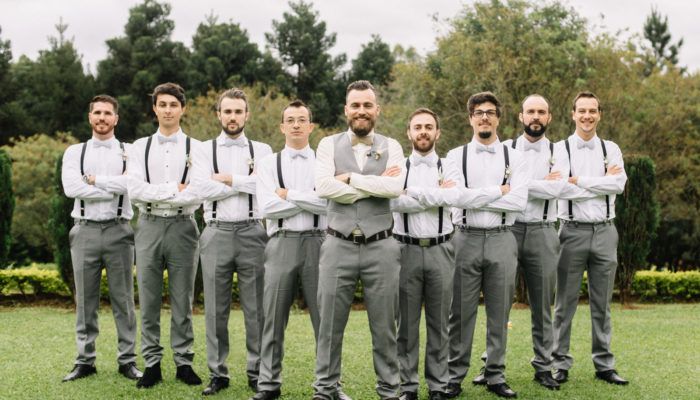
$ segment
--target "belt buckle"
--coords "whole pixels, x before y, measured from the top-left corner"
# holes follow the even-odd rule
[[[365,237],[361,234],[358,234],[353,232],[351,235],[353,244],[364,244],[364,240],[362,240],[360,239]]]
[[[429,247],[431,243],[429,242],[431,242],[430,238],[420,238],[418,243],[420,247]]]

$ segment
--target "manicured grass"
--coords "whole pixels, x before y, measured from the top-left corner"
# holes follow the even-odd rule
[[[700,304],[677,304],[672,305],[641,305],[634,309],[623,309],[613,306],[613,347],[619,372],[632,382],[628,387],[616,387],[595,380],[590,355],[590,319],[587,305],[580,306],[574,321],[572,348],[576,363],[570,373],[570,381],[558,392],[551,392],[541,388],[532,381],[529,310],[512,310],[513,329],[509,331],[506,379],[521,399],[700,399]],[[162,322],[163,345],[166,349],[163,364],[164,382],[149,390],[137,390],[134,383],[123,378],[116,371],[116,334],[110,310],[103,307],[100,314],[101,332],[97,344],[97,376],[69,383],[61,383],[62,378],[71,368],[75,355],[73,311],[67,309],[39,307],[1,308],[0,315],[0,399],[187,399],[200,398],[204,386],[190,387],[174,381],[175,370],[169,345],[169,313],[164,310]],[[296,311],[290,318],[287,334],[282,390],[284,399],[311,399],[314,366],[314,342],[308,315]],[[343,383],[345,391],[356,400],[375,399],[370,337],[365,312],[356,311],[351,314],[345,338],[343,362]],[[229,365],[232,374],[231,387],[214,398],[245,399],[254,394],[247,388],[244,370],[244,347],[242,312],[233,310],[230,321],[231,349]],[[478,358],[485,346],[484,310],[481,306],[472,358],[473,365],[463,386],[465,390],[460,399],[496,399],[482,387],[474,387],[469,382],[478,371],[481,362]],[[199,313],[195,318],[195,370],[208,382],[205,352],[204,317]],[[421,398],[428,398],[424,384],[421,389]]]

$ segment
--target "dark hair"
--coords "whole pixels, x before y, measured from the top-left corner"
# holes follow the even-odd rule
[[[375,94],[375,97],[377,95],[376,91],[374,87],[369,81],[365,80],[359,80],[351,83],[347,86],[346,93],[346,97],[353,90],[361,91],[370,90]]]
[[[436,126],[436,130],[439,130],[440,124],[438,116],[435,112],[427,108],[423,107],[417,109],[412,113],[411,113],[408,119],[407,126],[407,130],[410,130],[410,125],[412,120],[416,115],[425,114],[431,115],[434,118]]]
[[[594,93],[587,91],[582,91],[577,94],[574,99],[572,105],[572,110],[575,111],[576,109],[576,105],[577,101],[581,98],[592,98],[596,100],[598,105],[598,111],[600,112],[602,111],[602,107],[601,103],[599,99]]]
[[[153,105],[155,106],[157,102],[158,95],[171,95],[175,97],[180,103],[183,108],[186,104],[186,98],[184,89],[179,85],[175,83],[167,82],[169,83],[164,83],[157,86],[156,87],[151,95]]]
[[[489,102],[496,106],[496,114],[500,119],[501,113],[501,103],[492,92],[488,91],[474,94],[468,99],[468,104],[467,104],[469,115],[472,116],[475,108],[477,106],[484,103]]]
[[[244,101],[245,105],[245,111],[248,112],[248,105],[247,98],[244,91],[240,89],[236,88],[232,88],[223,92],[219,97],[217,101],[216,107],[216,111],[220,111],[221,103],[225,98],[236,99],[240,99]]]
[[[538,97],[543,99],[547,105],[548,112],[549,110],[550,104],[548,99],[545,96],[535,93],[527,96],[522,100],[521,105],[521,110],[525,111],[524,110],[524,103],[529,99],[534,97]]]
[[[117,99],[111,96],[104,94],[100,94],[95,96],[91,99],[91,100],[89,104],[89,112],[92,112],[94,104],[98,102],[102,102],[111,104],[113,107],[115,115],[116,114],[118,114],[118,110],[119,106]]]
[[[297,99],[293,101],[286,105],[282,111],[282,122],[284,122],[284,113],[287,109],[292,108],[306,108],[308,112],[309,120],[309,122],[312,122],[312,113],[311,109],[301,100]]]

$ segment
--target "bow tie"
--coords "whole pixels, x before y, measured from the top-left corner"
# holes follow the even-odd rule
[[[224,146],[229,147],[234,146],[243,147],[247,146],[247,143],[244,137],[241,137],[234,139],[227,137],[226,137],[223,144]]]
[[[369,146],[372,146],[373,142],[373,138],[368,136],[370,135],[364,136],[351,135],[351,146],[354,146],[358,144],[358,143],[362,143]]]
[[[581,140],[578,140],[577,143],[577,147],[578,149],[587,148],[591,150],[593,150],[595,146],[595,144],[594,140],[585,141]]]
[[[111,149],[112,144],[111,141],[107,141],[93,140],[93,146],[94,148],[103,147],[109,149]]]
[[[158,140],[159,144],[162,144],[170,142],[171,143],[177,143],[177,135],[172,135],[168,137],[160,135],[157,135]]]
[[[477,144],[476,147],[476,152],[477,154],[481,152],[488,152],[494,154],[495,154],[496,151],[495,146],[492,145],[488,146],[480,144]]]
[[[436,165],[436,161],[433,158],[429,157],[415,157],[412,162],[416,166],[418,166],[422,164],[427,166],[428,167],[432,167]]]
[[[526,140],[523,142],[524,146],[523,148],[525,152],[531,150],[538,152],[540,152],[541,147],[539,141],[537,142],[532,143]]]
[[[293,159],[300,157],[307,160],[308,156],[304,150],[288,150],[289,152],[290,157]]]

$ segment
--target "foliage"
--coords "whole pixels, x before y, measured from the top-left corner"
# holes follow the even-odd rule
[[[391,72],[395,61],[394,56],[388,44],[382,41],[379,35],[374,34],[371,41],[367,44],[363,44],[357,58],[352,60],[352,66],[349,79],[350,82],[358,80],[368,80],[377,86],[383,86],[389,83],[391,79]]]
[[[4,150],[8,152],[12,160],[12,183],[15,196],[15,207],[12,221],[13,231],[13,241],[11,255],[13,260],[20,265],[25,263],[30,259],[37,261],[47,261],[51,259],[51,246],[52,240],[50,232],[46,229],[51,200],[54,195],[55,160],[62,155],[65,150],[70,144],[77,143],[77,140],[68,134],[58,133],[55,137],[39,134],[28,137],[21,137],[12,141],[12,146],[5,146]]]
[[[651,53],[646,56],[646,62],[645,75],[649,77],[655,68],[663,70],[677,66],[679,52],[683,44],[683,37],[675,43],[671,43],[671,35],[668,24],[668,17],[661,15],[657,8],[652,6],[651,14],[647,16],[643,28],[644,38],[650,42],[651,46]],[[681,72],[684,72],[685,68],[681,68]]]
[[[616,215],[615,222],[619,235],[617,280],[621,303],[624,304],[628,301],[635,270],[644,268],[651,248],[651,243],[655,238],[655,233],[659,223],[659,205],[655,196],[656,188],[655,168],[652,160],[645,156],[626,156],[625,161],[625,169],[628,179],[624,193],[616,198]]]
[[[14,83],[11,78],[12,60],[11,42],[8,40],[3,40],[0,36],[0,145],[5,144],[9,141],[9,137],[18,130],[18,126],[21,120],[16,114],[21,114],[22,110],[17,107],[16,104],[12,103],[16,96],[16,91]],[[3,29],[0,26],[0,35]]]
[[[68,198],[65,194],[62,181],[62,156],[56,158],[56,163],[53,186],[54,192],[51,201],[51,207],[48,227],[52,237],[52,246],[54,261],[56,264],[61,278],[64,283],[69,289],[71,294],[75,295],[75,286],[72,262],[70,248],[69,233],[73,225],[73,219],[71,215],[74,203],[74,199]]]
[[[6,268],[9,264],[8,259],[12,238],[11,232],[13,212],[15,204],[12,183],[12,163],[10,157],[4,149],[0,148],[0,269]]]

